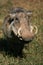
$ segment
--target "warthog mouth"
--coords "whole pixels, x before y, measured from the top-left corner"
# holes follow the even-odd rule
[[[37,34],[38,30],[37,26],[35,24],[34,26],[30,25],[30,31],[29,32],[34,34],[35,36]],[[19,36],[21,41],[22,39],[23,41],[23,36],[25,33],[24,31],[24,34],[22,33],[21,32],[22,28],[20,27],[18,30],[18,38]],[[27,39],[24,39],[25,40],[27,41],[30,40],[27,36]],[[27,31],[26,32],[28,35]],[[34,30],[35,28],[35,32]],[[33,35],[33,37],[34,37],[34,36]],[[32,39],[32,38],[31,37],[31,39]]]

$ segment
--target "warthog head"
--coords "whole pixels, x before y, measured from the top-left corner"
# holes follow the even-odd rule
[[[4,24],[4,28],[3,26],[4,32],[4,33],[7,37],[11,38],[12,37],[11,32],[13,32],[15,36],[16,36],[21,40],[27,41],[32,40],[37,33],[37,26],[33,25],[32,26],[30,20],[29,22],[30,17],[32,14],[32,12],[30,11],[26,11],[25,9],[21,8],[16,8],[12,10],[6,18],[5,16]],[[34,30],[35,28],[35,32]]]

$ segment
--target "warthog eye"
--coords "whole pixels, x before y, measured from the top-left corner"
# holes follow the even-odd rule
[[[11,25],[11,22],[15,19],[9,19],[8,21]]]
[[[16,16],[15,21],[16,23],[20,23],[18,18]]]
[[[17,16],[15,19],[16,20],[18,20]]]

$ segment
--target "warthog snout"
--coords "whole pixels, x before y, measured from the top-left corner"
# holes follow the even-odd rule
[[[34,25],[35,26],[30,26],[30,30],[21,28],[22,27],[19,28],[18,33],[19,37],[21,37],[26,41],[32,40],[37,33],[38,30],[36,26]],[[35,27],[35,32],[33,32],[33,31]],[[21,40],[22,40],[22,39],[21,38]]]
[[[33,13],[25,10],[26,9],[19,8],[15,8],[5,19],[4,23],[4,27],[3,30],[5,35],[10,38],[11,37],[13,36],[11,34],[12,30],[15,36],[16,36],[21,40],[28,41],[33,39],[36,34],[37,34],[38,30],[36,25],[31,25],[31,22],[28,20],[31,18],[29,18],[32,14]]]

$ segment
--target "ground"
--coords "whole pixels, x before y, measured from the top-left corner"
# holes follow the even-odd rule
[[[43,0],[0,0],[0,65],[43,65]],[[23,51],[25,55],[23,58],[18,58],[20,57],[17,58],[13,56],[15,55],[11,54],[9,55],[7,51],[7,55],[5,50],[6,46],[6,43],[7,45],[6,40],[4,43],[3,39],[4,41],[4,36],[2,30],[2,26],[4,18],[9,12],[9,10],[13,8],[14,7],[22,7],[28,10],[31,10],[33,13],[32,17],[31,22],[37,25],[38,29],[38,33],[37,34],[32,42],[28,43],[28,45],[26,45],[24,49],[23,50]],[[3,49],[2,50],[2,48],[3,48]]]

